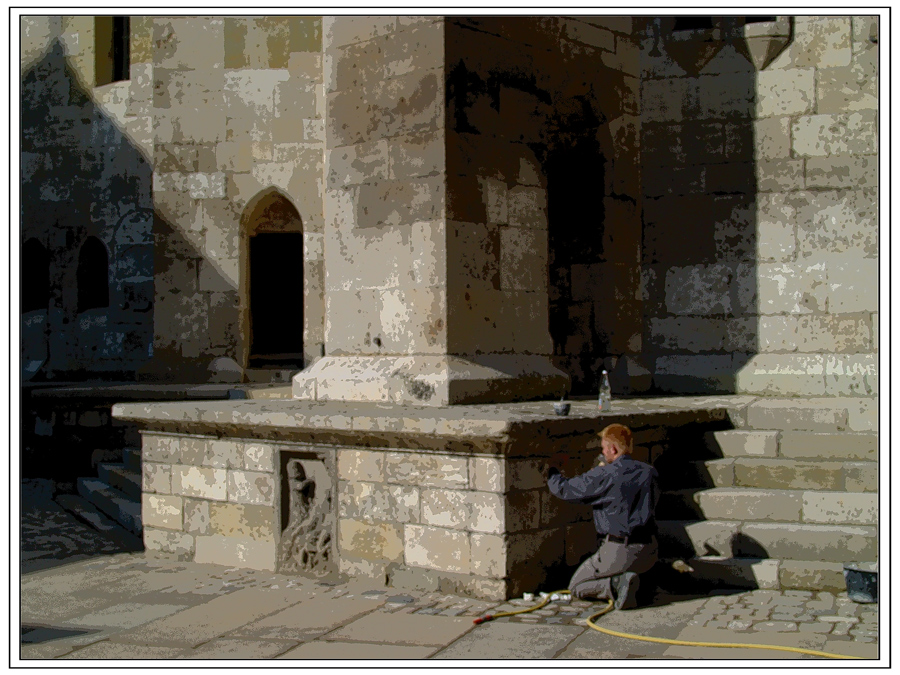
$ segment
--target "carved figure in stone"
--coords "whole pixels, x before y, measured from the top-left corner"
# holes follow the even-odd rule
[[[317,498],[316,482],[313,477],[308,477],[300,460],[292,459],[286,464],[289,498],[289,510],[288,523],[282,535],[279,557],[280,571],[308,573],[317,576],[323,576],[333,571],[333,563],[331,546],[332,518],[333,520],[331,490],[327,489]]]

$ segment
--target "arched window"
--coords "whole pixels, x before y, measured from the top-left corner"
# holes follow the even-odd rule
[[[109,260],[106,248],[102,242],[95,237],[88,237],[81,249],[76,273],[77,289],[77,313],[91,309],[109,307]]]
[[[97,86],[130,79],[130,17],[124,16],[110,16],[108,17],[95,17],[95,69]]]
[[[48,308],[50,291],[49,280],[49,255],[47,250],[36,238],[30,238],[24,244],[22,250],[22,266],[21,270],[22,288],[22,312],[26,312]]]

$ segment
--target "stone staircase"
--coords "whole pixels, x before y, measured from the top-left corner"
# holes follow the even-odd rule
[[[663,491],[658,509],[662,558],[685,560],[684,570],[697,578],[729,585],[773,589],[844,590],[843,564],[849,562],[875,562],[878,554],[878,467],[877,406],[855,399],[759,399],[745,408],[734,430],[707,432],[691,457],[685,458],[681,448],[671,448],[668,462],[657,462]]]
[[[140,450],[136,448],[125,448],[122,453],[122,463],[98,463],[98,477],[82,477],[77,480],[77,495],[68,495],[56,499],[62,506],[86,522],[133,548],[140,548],[142,532],[141,509],[141,492],[142,484]]]

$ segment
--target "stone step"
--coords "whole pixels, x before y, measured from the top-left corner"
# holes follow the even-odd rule
[[[685,559],[698,556],[715,556],[803,561],[815,560],[831,564],[848,562],[877,560],[877,527],[873,525],[841,525],[789,522],[748,522],[721,519],[699,520],[659,520],[660,557]]]
[[[141,449],[132,447],[123,449],[123,462],[126,469],[140,473],[142,464],[141,459]]]
[[[128,469],[122,464],[113,464],[103,463],[98,466],[98,475],[101,480],[110,486],[122,492],[130,498],[136,501],[140,501],[142,490],[142,478],[140,472]]]
[[[660,497],[657,513],[666,514],[668,518],[682,520],[710,520],[749,521],[840,525],[873,525],[877,524],[878,504],[878,493],[836,491],[768,489],[738,486],[680,490],[665,492]]]
[[[694,557],[683,560],[675,569],[688,580],[707,585],[746,589],[826,591],[836,593],[846,590],[842,563],[825,562],[818,560],[782,560],[770,558],[711,556]],[[669,564],[675,561],[664,561]]]
[[[129,498],[123,493],[110,486],[97,478],[79,478],[77,482],[78,493],[104,513],[120,524],[126,529],[139,536],[142,532],[141,515],[141,504]]]
[[[875,461],[878,455],[878,435],[870,432],[826,432],[759,430],[725,430],[705,433],[704,440],[706,450],[714,457],[741,457],[803,459],[851,461]]]
[[[790,430],[814,432],[877,431],[877,400],[873,398],[826,398],[761,398],[749,404],[746,409],[746,429],[751,430]]]
[[[817,490],[859,492],[877,492],[878,467],[876,462],[805,461],[785,459],[727,458],[687,462],[680,465],[668,465],[661,473],[660,481],[663,488],[675,490],[690,488],[735,487],[794,490]]]
[[[67,511],[113,541],[121,545],[125,550],[134,551],[142,550],[143,544],[141,539],[111,519],[92,504],[78,495],[63,494],[57,496],[55,501]]]
[[[245,382],[256,384],[281,383],[290,384],[293,375],[300,371],[298,368],[290,369],[268,368],[254,368],[244,370]]]

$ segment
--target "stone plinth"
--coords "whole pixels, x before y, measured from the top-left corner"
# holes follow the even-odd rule
[[[560,580],[596,545],[589,507],[568,505],[551,497],[540,472],[545,459],[558,451],[572,456],[572,471],[584,471],[594,463],[600,447],[595,433],[611,422],[627,423],[636,433],[635,457],[648,462],[664,450],[669,429],[690,425],[720,425],[752,398],[722,397],[621,401],[613,412],[598,416],[593,401],[575,402],[569,417],[554,417],[551,402],[435,407],[396,406],[387,404],[277,400],[117,404],[113,416],[142,426],[144,544],[148,550],[171,552],[196,561],[318,575],[334,572],[386,580],[394,586],[439,589],[488,598],[505,598]]]

